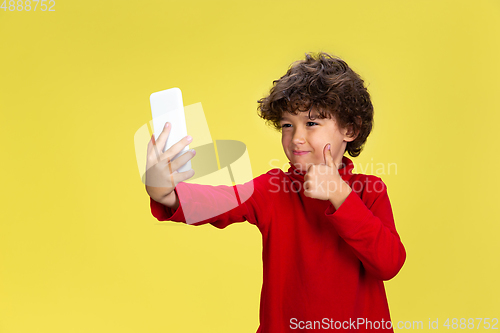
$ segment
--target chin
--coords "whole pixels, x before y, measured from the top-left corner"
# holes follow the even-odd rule
[[[292,162],[292,163],[297,169],[301,171],[305,171],[305,167],[304,163],[296,162]]]
[[[293,156],[293,158],[288,158],[291,164],[292,164],[298,169],[305,172],[307,166],[312,164],[312,162],[305,162],[304,160],[300,161],[297,161],[301,159],[296,157],[298,156]]]

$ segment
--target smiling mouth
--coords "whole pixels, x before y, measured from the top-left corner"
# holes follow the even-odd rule
[[[293,151],[294,156],[295,155],[300,155],[298,156],[303,155],[304,155],[308,153],[308,151]]]

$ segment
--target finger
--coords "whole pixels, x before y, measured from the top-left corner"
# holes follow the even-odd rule
[[[170,133],[171,128],[171,124],[168,122],[166,122],[164,127],[162,131],[158,137],[156,141],[157,142],[153,141],[153,143],[160,155],[162,154],[169,135]]]
[[[164,160],[168,158],[172,158],[178,154],[180,152],[188,145],[194,140],[191,136],[186,136],[173,145],[166,151],[164,152],[160,158],[160,160]]]
[[[305,181],[303,187],[304,191],[304,195],[308,197],[310,197],[311,191],[311,181],[307,180],[309,181]]]
[[[194,149],[187,151],[177,158],[169,163],[169,170],[170,174],[171,174],[178,171],[178,169],[184,165],[196,155],[196,151],[194,151]],[[170,159],[166,160],[169,161],[169,160]]]
[[[175,175],[177,176],[176,181],[181,182],[186,180],[194,176],[195,173],[193,169],[190,169],[190,170],[183,172],[179,172],[181,173],[176,172]]]
[[[306,170],[305,176],[306,178],[308,174],[311,170],[311,168],[315,165],[313,164],[312,164],[308,166]]]
[[[147,167],[155,164],[159,162],[160,160],[161,153],[159,152],[155,142],[154,133],[151,137],[150,141],[148,142],[147,151],[147,161],[146,163]]]
[[[169,178],[170,182],[167,187],[176,187],[179,183],[184,181],[194,176],[195,173],[193,169],[190,169],[190,170],[182,172],[175,171],[171,173]]]
[[[310,185],[310,181],[308,180],[304,182],[304,186],[302,187],[304,187],[304,191],[307,192],[309,191]]]
[[[159,162],[162,154],[162,152],[164,145],[160,146],[160,142],[161,138],[164,138],[165,143],[166,141],[166,137],[168,137],[169,131],[168,129],[168,133],[167,133],[166,129],[170,127],[170,124],[167,122],[164,127],[163,131],[159,134],[158,140],[155,139],[155,135],[153,134],[148,144],[147,153],[148,157],[150,156],[154,156],[156,161]]]
[[[147,149],[147,154],[149,155],[152,149],[152,144],[153,146],[152,142],[154,137],[154,133],[151,137],[150,141],[148,142]]]
[[[331,154],[331,145],[328,143],[324,148],[324,157],[325,165],[329,166],[330,167],[334,167],[335,165],[333,158]]]
[[[149,155],[153,152],[152,149],[153,151],[153,146],[155,143],[155,141],[154,134],[152,134],[149,142],[148,143],[147,150],[147,154]]]

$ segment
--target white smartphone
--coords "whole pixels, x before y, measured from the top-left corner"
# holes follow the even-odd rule
[[[162,152],[164,152],[187,135],[187,129],[181,91],[178,87],[156,92],[151,94],[150,99],[153,123],[153,128],[155,140],[157,140],[163,129],[166,122],[171,123],[171,128],[168,139]],[[182,172],[187,171],[191,169],[191,163],[190,159],[187,163],[180,167],[177,171]],[[175,155],[172,159],[173,160],[182,155],[190,148],[187,145],[182,151]]]

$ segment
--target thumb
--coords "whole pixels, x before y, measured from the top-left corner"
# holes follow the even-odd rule
[[[329,142],[325,147],[324,150],[324,156],[325,164],[330,167],[333,167],[335,163],[334,164],[333,158],[331,154],[331,146]]]

